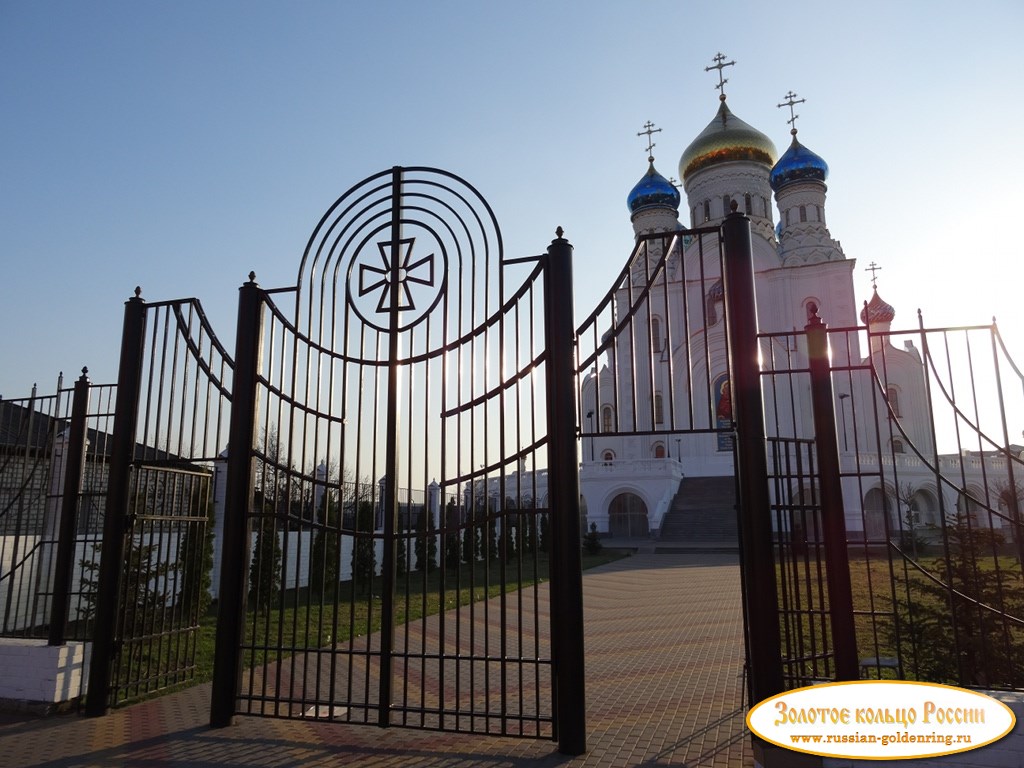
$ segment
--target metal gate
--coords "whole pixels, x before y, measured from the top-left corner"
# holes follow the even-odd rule
[[[224,560],[211,723],[225,726],[235,713],[559,739],[562,752],[583,752],[582,612],[572,356],[571,247],[559,234],[545,256],[506,260],[495,215],[473,187],[449,173],[427,168],[394,168],[355,185],[328,210],[308,242],[294,287],[266,291],[251,279],[241,288],[227,481]]]
[[[213,555],[213,481],[222,462],[218,454],[227,437],[232,361],[213,333],[197,300],[187,299],[147,304],[137,287],[135,296],[126,302],[116,401],[110,434],[104,436],[109,458],[101,556],[90,583],[96,612],[86,714],[102,715],[111,707],[193,679],[200,620],[210,604],[209,574]]]
[[[130,509],[127,521],[115,632],[115,651],[110,673],[110,703],[123,704],[149,693],[189,681],[194,677],[200,618],[209,604],[209,571],[211,560],[212,475],[209,471],[138,465],[132,471]]]
[[[744,580],[744,607],[748,632],[748,665],[755,670],[769,669],[763,685],[753,685],[762,677],[750,675],[753,696],[780,691],[779,646],[765,459],[761,385],[755,353],[757,346],[750,222],[735,210],[720,227],[640,234],[633,254],[601,303],[577,331],[577,361],[584,460],[582,476],[597,485],[611,486],[617,473],[634,476],[631,481],[621,481],[623,506],[633,519],[634,498],[656,481],[680,497],[684,473],[721,479],[737,501],[735,534],[740,548]],[[646,531],[646,518],[635,528],[631,518],[629,530]]]
[[[1024,376],[1005,347],[996,325],[928,329],[919,315],[917,329],[890,330],[891,313],[883,325],[828,329],[815,314],[803,331],[761,337],[767,407],[774,552],[779,595],[777,622],[781,625],[785,686],[793,688],[821,681],[884,678],[918,680],[989,689],[1024,689],[1024,581],[1019,570],[1024,552],[1020,507],[1024,454],[1007,429],[1024,411]]]

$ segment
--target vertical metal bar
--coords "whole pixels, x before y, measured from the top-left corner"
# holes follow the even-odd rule
[[[548,445],[552,551],[550,556],[552,647],[554,670],[556,725],[559,753],[578,756],[586,751],[585,692],[580,516],[574,348],[572,247],[559,230],[547,251],[544,288],[547,394]]]
[[[129,484],[136,442],[136,432],[145,338],[146,304],[141,297],[141,289],[136,287],[135,296],[126,302],[125,307],[109,469],[107,498],[97,590],[95,623],[87,700],[85,711],[88,716],[101,716],[107,714],[112,661],[115,650],[115,625],[118,613],[117,599],[120,592],[119,585],[123,564],[125,530],[130,497]]]
[[[393,691],[392,676],[392,654],[394,638],[394,607],[396,568],[396,526],[398,514],[397,486],[398,480],[398,413],[399,353],[401,245],[401,198],[402,168],[396,166],[392,170],[391,236],[388,285],[390,306],[388,344],[388,382],[384,488],[384,495],[382,500],[384,539],[382,563],[381,652],[378,709],[378,725],[386,728],[390,723],[390,710]]]
[[[50,646],[64,645],[75,547],[75,525],[82,480],[86,435],[86,423],[89,395],[89,383],[87,368],[82,368],[82,374],[74,386],[69,436],[65,449],[65,470],[55,567],[48,640]]]
[[[739,493],[738,501],[741,530],[741,566],[748,591],[744,600],[749,635],[751,692],[754,704],[784,691],[777,600],[777,579],[772,548],[772,532],[768,488],[763,396],[761,390],[750,220],[734,210],[722,223],[724,254],[724,297],[729,336],[729,351],[736,439],[736,456]]]
[[[210,722],[211,727],[225,727],[231,724],[240,683],[242,658],[240,646],[243,631],[250,550],[249,515],[254,486],[252,454],[258,409],[257,384],[262,362],[263,336],[263,296],[253,273],[249,273],[250,281],[240,287],[230,419],[220,585]]]
[[[11,620],[17,625],[17,613],[15,585],[16,581],[14,575],[16,568],[13,564],[20,562],[20,551],[24,529],[23,524],[25,513],[25,492],[18,492],[18,508],[14,526],[14,542],[10,560],[12,564],[6,594],[4,609],[4,623],[3,630],[6,635]],[[19,416],[17,434],[24,437],[24,443],[20,447],[24,451],[18,487],[27,490],[33,466],[29,459],[34,432],[33,423],[37,401],[37,388],[34,383],[27,409],[27,420],[23,421]]]
[[[844,506],[835,415],[835,403],[828,352],[827,326],[815,312],[806,326],[815,444],[818,460],[818,484],[827,567],[828,601],[833,638],[837,680],[857,680],[859,674]]]

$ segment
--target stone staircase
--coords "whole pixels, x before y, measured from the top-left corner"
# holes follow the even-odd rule
[[[698,552],[739,552],[735,503],[735,479],[731,476],[718,477],[686,477],[682,481],[670,509],[664,516],[656,547],[656,552],[673,553]]]

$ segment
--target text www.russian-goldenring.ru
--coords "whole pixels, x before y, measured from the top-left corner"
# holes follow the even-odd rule
[[[899,733],[877,735],[856,733],[850,734],[832,734],[800,735],[794,734],[789,737],[794,745],[843,744],[879,744],[884,747],[894,744],[914,743],[919,744],[942,744],[948,747],[954,744],[971,744],[971,738],[970,734],[913,734],[906,731]]]

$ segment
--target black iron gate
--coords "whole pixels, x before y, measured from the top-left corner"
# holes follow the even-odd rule
[[[225,726],[236,713],[560,739],[562,752],[584,751],[579,506],[572,357],[571,246],[559,235],[543,257],[504,259],[498,226],[487,204],[472,187],[449,173],[427,168],[394,168],[355,185],[326,212],[306,247],[295,288],[264,290],[251,278],[241,289],[228,466],[224,549],[212,723]]]
[[[211,602],[209,575],[213,554],[213,482],[227,434],[232,361],[210,328],[200,304],[193,299],[146,304],[137,288],[135,297],[126,302],[116,402],[108,446],[107,488],[101,558],[90,581],[95,614],[86,714],[103,715],[110,707],[194,679],[199,622]]]
[[[610,530],[615,531],[620,511],[627,511],[628,533],[647,532],[647,510],[641,497],[644,483],[669,485],[679,498],[686,493],[682,483],[687,475],[715,479],[715,494],[736,499],[735,524],[727,532],[742,554],[750,691],[757,700],[781,691],[780,648],[764,440],[763,404],[758,364],[750,220],[734,210],[721,226],[640,234],[635,250],[603,300],[577,331],[577,372],[581,397],[578,416],[583,435],[583,477],[597,485],[610,485],[618,472],[622,491],[610,504]],[[662,514],[660,527],[651,526],[654,538],[666,534],[668,514]],[[723,501],[715,511],[719,518],[734,514]]]
[[[1024,586],[1019,565],[1024,554],[1020,504],[1024,451],[1010,437],[1008,425],[1024,411],[1024,377],[1005,347],[996,325],[927,329],[920,316],[918,329],[896,331],[876,323],[862,327],[829,329],[813,314],[803,332],[763,335],[761,347],[768,407],[772,524],[779,597],[777,620],[782,629],[785,686],[796,687],[822,681],[867,678],[909,679],[991,689],[1024,688]]]

